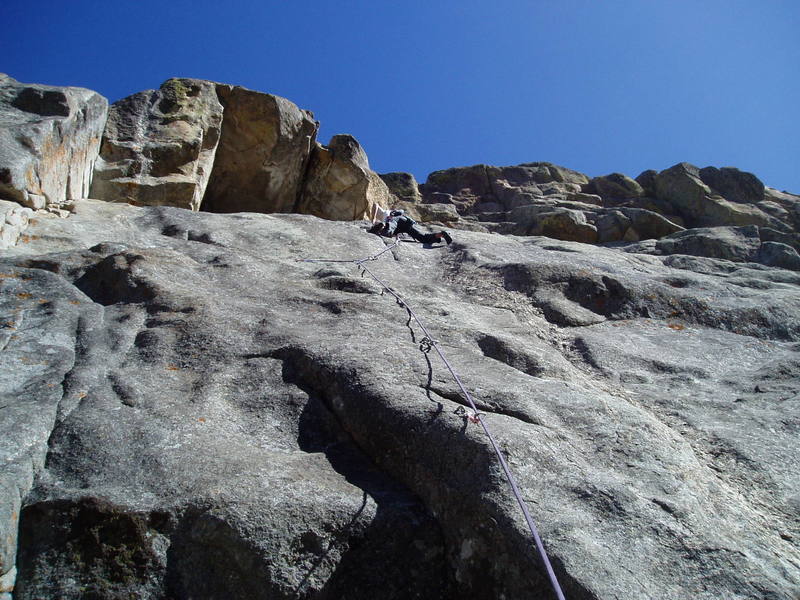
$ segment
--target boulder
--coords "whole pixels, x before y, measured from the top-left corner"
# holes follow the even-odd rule
[[[387,186],[390,192],[398,198],[398,200],[409,203],[420,203],[422,199],[417,181],[411,173],[394,172],[392,173],[379,174],[380,177]]]
[[[798,250],[800,250],[800,233],[787,233],[764,227],[759,227],[759,235],[762,241],[770,241],[779,242],[793,247]]]
[[[739,262],[745,262],[755,260],[761,245],[758,226],[746,226],[744,227],[725,227],[699,228],[678,232],[658,240],[656,247],[658,252],[665,255],[680,254],[722,259]]]
[[[634,179],[641,186],[646,196],[655,196],[655,181],[659,172],[653,170],[645,170]]]
[[[642,240],[649,239],[658,239],[680,231],[684,231],[684,227],[657,213],[652,211],[639,208],[622,207],[618,210],[628,218]]]
[[[643,209],[620,207],[620,208],[600,213],[594,219],[594,224],[598,230],[598,243],[621,241],[635,241],[651,239],[658,239],[676,232],[685,230],[684,228],[656,213]]]
[[[107,100],[95,92],[81,88],[23,84],[4,74],[0,74],[0,199],[10,200],[35,209],[61,205],[89,195],[94,164],[97,157],[108,108]]]
[[[460,217],[454,205],[450,204],[438,204],[427,203],[415,205],[418,217],[420,221],[425,222],[433,221],[447,223],[459,221]]]
[[[527,235],[544,236],[560,240],[573,241],[587,243],[595,243],[598,239],[597,228],[587,222],[586,216],[580,211],[561,208],[556,208],[551,210],[538,213],[530,222],[521,224],[517,229],[518,235]]]
[[[783,220],[791,225],[796,232],[800,232],[800,195],[798,195],[770,188],[766,188],[765,195],[765,201],[778,205],[786,212],[786,216]]]
[[[756,204],[764,200],[765,186],[755,175],[730,167],[717,168],[713,167],[706,167],[699,170],[700,177],[705,184],[729,201],[750,204]]]
[[[631,225],[631,219],[627,217],[624,213],[618,210],[612,210],[597,217],[594,223],[597,230],[597,241],[600,243],[612,242],[622,240],[626,232]]]
[[[295,211],[331,220],[354,220],[371,218],[372,208],[375,204],[385,208],[392,204],[392,196],[389,189],[380,177],[370,169],[366,153],[356,139],[349,135],[344,134],[333,137],[327,147],[317,144],[312,154],[305,181],[301,200]]]
[[[238,86],[216,84],[216,90],[224,111],[221,137],[201,209],[212,212],[260,212],[264,213],[297,212],[304,178],[315,142],[318,125],[311,112],[302,110],[285,98],[254,91]]]
[[[92,197],[115,202],[126,202],[138,205],[166,205],[198,210],[203,199],[214,162],[223,120],[223,108],[217,98],[216,85],[206,81],[190,79],[168,79],[159,89],[140,92],[114,103],[110,108],[99,158],[95,168]]]
[[[621,173],[613,173],[608,175],[593,178],[589,183],[584,186],[584,191],[601,196],[605,200],[623,200],[645,196],[644,188],[635,180]]]
[[[765,241],[762,243],[756,258],[759,262],[768,266],[772,266],[796,271],[800,271],[800,256],[795,248],[783,243],[771,241]]]
[[[684,218],[689,226],[700,227],[754,225],[786,227],[754,206],[729,201],[716,193],[702,180],[699,169],[687,163],[681,163],[659,173],[655,181],[655,191],[658,198],[668,202],[675,207],[675,211]]]
[[[425,183],[420,186],[420,191],[425,199],[434,193],[447,194],[471,199],[475,202],[480,199],[493,199],[492,185],[486,170],[494,168],[483,165],[475,165],[468,167],[459,167],[433,172],[429,174]]]

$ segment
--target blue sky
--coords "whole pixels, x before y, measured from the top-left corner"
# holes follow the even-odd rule
[[[0,40],[0,70],[21,81],[92,88],[113,101],[176,76],[209,79],[285,96],[321,121],[320,142],[337,133],[351,133],[363,144],[375,171],[410,171],[422,182],[432,170],[481,163],[503,165],[546,160],[595,176],[619,171],[634,177],[647,168],[661,170],[683,160],[702,166],[733,166],[756,173],[767,185],[800,193],[800,3],[795,0],[610,0],[380,1],[171,1],[5,0],[0,5],[4,32]]]

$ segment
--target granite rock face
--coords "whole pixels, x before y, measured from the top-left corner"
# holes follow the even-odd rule
[[[0,199],[13,201],[33,209],[40,209],[51,206],[57,207],[88,196],[95,162],[97,157],[108,108],[107,100],[95,92],[81,88],[23,84],[4,74],[0,74]]]
[[[213,83],[190,79],[169,79],[157,90],[143,91],[114,103],[110,108],[99,159],[96,165],[91,197],[142,205],[165,205],[198,210],[204,195],[219,142],[222,122],[222,107],[217,98],[216,87]]]
[[[464,417],[462,394],[403,307],[347,263],[296,262],[300,258],[355,259],[372,255],[385,246],[357,225],[295,215],[219,214],[83,200],[69,219],[42,219],[29,227],[30,238],[0,258],[2,316],[0,537],[5,581],[16,577],[14,598],[140,597],[279,598],[551,598],[512,496],[482,430]],[[764,265],[688,255],[650,255],[540,237],[499,236],[459,230],[449,248],[402,243],[368,266],[408,300],[461,376],[515,472],[568,599],[795,599],[800,588],[800,422],[800,273]]]

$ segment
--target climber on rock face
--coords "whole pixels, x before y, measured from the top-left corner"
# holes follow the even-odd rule
[[[452,239],[448,232],[443,230],[433,233],[425,233],[418,229],[414,220],[407,216],[402,209],[387,211],[389,212],[385,218],[374,223],[368,232],[383,236],[392,237],[402,233],[407,233],[415,240],[424,244],[432,244],[440,241],[444,241],[448,244],[452,243]],[[379,212],[387,213],[382,208],[375,212],[376,217]]]

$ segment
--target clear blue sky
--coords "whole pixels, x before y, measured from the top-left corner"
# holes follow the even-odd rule
[[[321,121],[320,142],[337,133],[352,133],[364,146],[375,171],[411,171],[421,182],[433,170],[479,163],[507,165],[540,160],[554,162],[594,176],[616,171],[635,176],[647,168],[663,169],[683,160],[702,166],[734,166],[756,173],[767,185],[800,193],[800,3],[796,0],[560,0],[428,1],[166,0],[4,0],[0,5],[0,70],[23,82],[86,86],[114,101],[137,91],[158,87],[167,78],[177,76],[211,79],[287,97]]]

